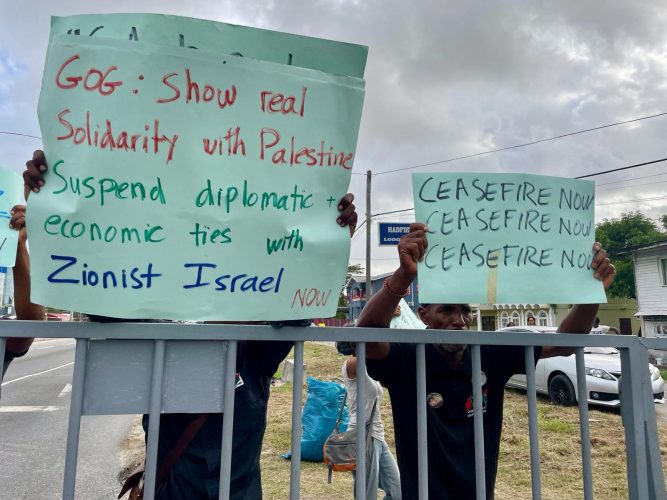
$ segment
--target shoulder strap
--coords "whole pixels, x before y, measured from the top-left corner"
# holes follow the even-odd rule
[[[339,427],[342,416],[345,406],[348,392],[345,389],[344,397],[339,413],[339,414],[334,427],[334,433],[338,433],[339,431]]]
[[[162,482],[187,448],[191,443],[208,418],[208,414],[200,414],[197,418],[190,423],[186,428],[176,444],[169,452],[158,466],[156,474],[156,486],[161,484]]]

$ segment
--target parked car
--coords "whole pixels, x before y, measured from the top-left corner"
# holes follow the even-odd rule
[[[610,407],[620,407],[619,390],[619,381],[621,374],[620,352],[616,349],[611,347],[586,347],[584,351],[588,397],[588,403]],[[572,405],[577,403],[579,399],[577,384],[575,354],[568,356],[563,356],[541,359],[536,363],[536,388],[538,393],[548,394],[553,403],[564,405]],[[653,396],[656,403],[664,403],[664,382],[657,367],[649,363],[648,368],[650,372]],[[496,331],[529,332],[552,334],[556,332],[556,327],[530,326],[500,328]],[[514,375],[507,384],[508,387],[526,389],[526,375]]]

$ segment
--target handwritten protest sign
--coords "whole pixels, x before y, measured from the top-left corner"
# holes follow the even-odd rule
[[[424,303],[595,303],[607,302],[602,284],[593,278],[590,266],[593,254],[594,232],[594,182],[523,174],[451,173],[413,174],[413,191],[417,221],[425,223],[431,232],[427,235],[429,246],[424,259],[419,266],[420,301]]]
[[[21,202],[22,196],[23,180],[17,173],[4,168],[0,167],[0,266],[5,267],[13,267],[15,263],[16,254],[18,239],[18,231],[9,228],[10,214],[11,208],[15,205]]]
[[[51,37],[68,34],[84,37],[107,38],[145,42],[174,47],[180,47],[204,50],[221,54],[230,54],[338,74],[363,78],[368,49],[364,46],[290,34],[199,19],[159,14],[124,13],[120,14],[91,14],[52,18]]]
[[[43,190],[31,198],[28,212],[32,255],[33,300],[47,305],[115,317],[220,320],[273,320],[333,316],[349,257],[349,231],[336,225],[337,201],[347,192],[355,150],[364,92],[362,79],[218,53],[93,37],[64,36],[51,38],[39,104],[39,116],[49,170]]]

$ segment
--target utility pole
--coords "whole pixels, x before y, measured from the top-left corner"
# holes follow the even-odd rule
[[[366,187],[366,304],[372,295],[371,270],[371,186],[372,172],[367,169],[366,178],[367,182]]]

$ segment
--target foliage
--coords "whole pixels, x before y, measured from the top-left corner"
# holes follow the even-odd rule
[[[596,238],[613,258],[613,262],[617,271],[617,276],[607,293],[613,297],[635,297],[634,273],[632,255],[617,255],[618,252],[629,247],[647,244],[662,240],[667,239],[667,233],[663,232],[650,218],[638,211],[623,214],[619,219],[604,219],[596,228]],[[661,218],[664,225],[667,221],[667,214]]]

